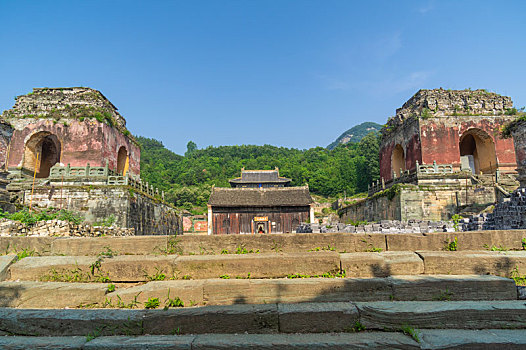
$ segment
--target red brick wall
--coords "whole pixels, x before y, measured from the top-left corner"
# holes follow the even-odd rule
[[[89,162],[90,166],[105,166],[107,159],[112,170],[117,168],[117,152],[122,145],[127,148],[130,159],[130,171],[136,174],[140,174],[140,149],[124,135],[114,128],[92,119],[83,121],[71,120],[67,126],[61,123],[55,123],[51,120],[33,120],[25,126],[16,126],[11,139],[9,154],[9,167],[22,167],[25,145],[32,135],[42,131],[47,131],[57,136],[61,144],[61,154],[60,161],[63,165],[80,166],[86,166]]]
[[[491,138],[495,145],[497,161],[501,170],[508,171],[512,171],[516,166],[515,153],[512,139],[502,139],[499,134],[502,126],[511,119],[508,117],[455,116],[451,117],[432,118],[427,120],[421,120],[422,160],[423,164],[432,164],[434,160],[439,164],[452,164],[457,167],[460,167],[460,154],[459,145],[462,134],[471,129],[475,128],[485,131]]]

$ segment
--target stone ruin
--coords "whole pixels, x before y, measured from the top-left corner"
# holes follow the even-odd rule
[[[115,226],[133,229],[136,234],[171,234],[182,233],[182,217],[176,209],[164,202],[164,194],[140,180],[140,147],[126,127],[126,121],[118,112],[116,107],[99,91],[83,87],[67,88],[35,88],[32,93],[16,97],[16,102],[12,109],[4,111],[0,118],[0,165],[4,171],[0,179],[0,204],[4,210],[13,210],[15,206],[27,206],[31,204],[35,209],[46,208],[65,209],[81,213],[87,223],[93,224],[114,217]],[[73,228],[72,232],[84,231]]]
[[[371,221],[379,222],[383,220],[416,221],[449,221],[454,214],[466,216],[475,214],[497,202],[500,198],[507,197],[518,187],[515,150],[512,139],[502,138],[497,131],[517,118],[511,98],[482,90],[453,90],[435,89],[419,91],[403,105],[381,130],[380,157],[380,180],[370,185],[367,198],[356,202],[339,210],[341,221]]]
[[[455,232],[455,228],[452,221],[416,221],[412,220],[407,222],[403,222],[395,220],[383,220],[377,223],[360,224],[356,225],[339,223],[332,225],[326,225],[303,223],[296,229],[296,233],[374,233],[414,233],[451,232]]]
[[[521,186],[516,190],[496,204],[492,213],[486,213],[473,216],[464,220],[463,227],[464,231],[479,230],[526,229],[526,119],[522,117],[511,123],[506,128],[508,133],[513,137],[518,168],[518,177]]]

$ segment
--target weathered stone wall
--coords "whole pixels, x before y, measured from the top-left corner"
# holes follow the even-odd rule
[[[124,147],[129,157],[129,171],[138,176],[140,172],[140,151],[139,147],[126,128],[124,119],[115,108],[99,91],[87,88],[67,88],[63,89],[34,89],[33,93],[17,97],[17,101],[12,109],[3,112],[2,118],[14,128],[9,155],[9,167],[18,168],[34,163],[26,158],[25,150],[29,140],[47,135],[56,135],[59,145],[59,161],[62,165],[81,166],[104,166],[107,160],[111,169],[117,169],[117,157],[120,147]]]
[[[420,185],[404,184],[396,185],[386,190],[339,210],[342,222],[363,221],[378,222],[382,220],[422,220],[435,221],[448,220],[463,207],[474,204],[490,205],[496,201],[494,187],[475,186],[470,184],[466,187],[462,179],[444,179],[441,184],[420,182]]]
[[[13,131],[12,127],[8,124],[0,120],[0,171],[6,170],[6,162],[8,153],[9,143],[12,136]]]
[[[380,176],[386,181],[390,180],[393,176],[392,172],[395,171],[398,178],[400,169],[392,169],[392,156],[394,148],[399,145],[403,148],[405,160],[405,169],[414,169],[416,165],[416,161],[422,163],[422,155],[419,128],[418,119],[413,119],[399,125],[393,126],[395,129],[383,133],[380,149]]]
[[[440,164],[453,164],[456,169],[460,169],[460,138],[468,131],[480,134],[482,138],[490,139],[494,144],[495,156],[490,167],[486,166],[488,172],[492,171],[498,166],[503,172],[513,172],[515,167],[515,154],[511,141],[500,137],[500,128],[510,121],[516,119],[511,115],[513,105],[510,97],[500,95],[482,90],[453,90],[435,89],[433,90],[420,90],[397,111],[395,116],[389,119],[386,125],[382,130],[382,140],[380,146],[380,176],[387,181],[391,179],[393,170],[398,173],[399,169],[392,169],[391,162],[394,147],[398,144],[402,146],[404,152],[406,169],[414,169],[417,160],[420,164],[433,164],[433,160]]]
[[[459,146],[462,135],[469,131],[480,135],[480,138],[489,137],[494,146],[496,159],[492,161],[491,167],[494,169],[497,165],[502,172],[514,172],[516,166],[515,157],[515,153],[512,140],[500,138],[500,131],[501,127],[515,118],[512,116],[445,116],[437,118],[430,118],[419,121],[420,127],[422,150],[422,164],[431,164],[435,161],[440,164],[452,164],[455,169],[460,169],[460,151]],[[490,164],[486,164],[483,170],[488,168]]]
[[[515,152],[517,165],[517,170],[519,174],[518,179],[520,182],[522,188],[526,188],[526,120],[521,120],[513,124],[514,126],[512,132],[513,139],[515,148]]]
[[[87,223],[93,224],[108,219],[112,214],[115,218],[115,226],[134,228],[137,235],[182,234],[182,224],[180,215],[171,207],[158,201],[127,186],[117,186],[90,184],[88,185],[40,186],[36,187],[32,197],[30,186],[22,191],[23,196],[22,202],[28,206],[31,201],[33,206],[40,208],[49,208],[66,209],[81,213],[84,217]]]
[[[33,225],[29,225],[3,218],[0,221],[0,236],[30,236],[49,237],[91,237],[114,236],[132,236],[136,234],[133,228],[126,228],[113,226],[109,227],[103,226],[77,225],[67,221],[59,220],[51,220],[38,222]]]

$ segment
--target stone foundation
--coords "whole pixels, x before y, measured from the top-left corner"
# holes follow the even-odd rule
[[[132,236],[136,234],[133,228],[125,228],[113,226],[109,227],[100,226],[96,227],[89,225],[76,225],[70,222],[61,220],[56,220],[42,221],[38,222],[33,225],[28,225],[18,222],[6,219],[0,219],[0,236],[36,236],[45,237],[49,236],[54,237],[90,237],[113,236]]]
[[[412,220],[419,221],[423,220],[434,221],[450,220],[453,215],[459,213],[464,208],[474,205],[481,208],[488,206],[496,202],[496,189],[492,186],[487,186],[477,183],[470,177],[466,178],[466,174],[456,174],[433,178],[419,179],[417,184],[400,183],[382,191],[377,192],[363,200],[354,203],[339,210],[340,221],[346,223],[357,221],[379,222],[383,220],[394,220],[405,221]]]

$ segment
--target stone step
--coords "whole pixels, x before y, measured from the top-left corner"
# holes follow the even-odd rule
[[[32,349],[53,349],[57,348],[66,349],[106,350],[115,349],[138,350],[142,349],[201,350],[244,349],[265,350],[269,349],[292,350],[304,349],[319,350],[333,349],[337,350],[350,349],[420,349],[418,343],[410,337],[401,333],[387,332],[362,332],[364,333],[316,334],[215,334],[191,335],[154,335],[132,336],[102,336],[94,338],[82,336],[62,337],[26,337],[22,336],[0,337],[0,347],[19,350]]]
[[[516,270],[522,275],[526,273],[526,251],[476,251],[470,252],[446,251],[442,252],[428,251],[417,251],[424,261],[424,274],[476,274],[480,275],[485,274],[489,274],[509,277]]]
[[[85,283],[14,281],[0,282],[0,307],[27,308],[39,308],[120,307],[133,305],[142,308],[149,299],[158,298],[162,306],[168,297],[172,299],[180,298],[185,306],[280,303],[318,302],[379,301],[399,300],[403,301],[462,300],[517,300],[517,289],[513,280],[489,275],[479,276],[429,275],[383,277],[381,278],[317,278],[295,279],[219,279],[155,281],[133,286],[117,284],[116,290],[108,293],[108,284],[98,283]]]
[[[353,233],[291,234],[253,235],[193,235],[171,236],[91,237],[0,237],[0,252],[13,252],[27,249],[41,255],[90,255],[95,256],[109,249],[121,255],[142,255],[165,254],[196,255],[206,254],[218,255],[222,252],[233,254],[244,249],[268,253],[274,252],[299,253],[314,250],[333,250],[337,252],[364,252],[374,250],[391,251],[444,250],[447,243],[457,238],[458,250],[484,250],[486,246],[504,247],[511,250],[523,250],[521,240],[526,237],[526,230],[497,230],[493,231],[478,231],[447,233],[405,234]]]
[[[522,330],[436,330],[430,329],[417,332],[418,342],[411,337],[400,332],[372,332],[321,334],[206,334],[198,335],[153,335],[131,336],[101,336],[93,338],[93,336],[49,337],[36,337],[20,336],[0,337],[0,347],[11,349],[73,349],[100,350],[119,349],[134,350],[145,349],[202,350],[243,349],[266,350],[274,349],[289,350],[308,349],[312,350],[341,349],[475,349],[522,349],[526,347],[526,332]]]
[[[4,334],[30,336],[69,336],[95,334],[102,335],[138,335],[201,334],[214,333],[239,334],[243,333],[258,334],[281,333],[331,333],[350,332],[360,330],[378,330],[399,331],[405,328],[422,329],[526,329],[524,318],[526,307],[522,301],[455,301],[450,302],[430,301],[424,302],[397,301],[393,302],[350,303],[352,302],[240,305],[214,306],[149,310],[122,309],[116,310],[94,309],[66,310],[48,310],[0,309],[0,329]]]
[[[0,275],[12,280],[84,282],[144,282],[153,280],[200,279],[222,278],[231,279],[301,277],[322,276],[333,277],[342,272],[348,277],[383,277],[399,275],[442,274],[490,274],[509,278],[514,273],[524,274],[526,270],[526,251],[430,251],[404,252],[400,251],[349,253],[342,253],[318,251],[303,253],[273,253],[259,254],[182,256],[166,255],[157,256],[145,255],[122,255],[111,257],[69,256],[56,256],[28,257],[16,262],[9,256],[0,261]]]
[[[340,272],[340,257],[338,253],[332,252],[308,252],[306,253],[283,253],[204,256],[130,256],[126,255],[107,258],[83,256],[59,256],[27,257],[11,265],[9,271],[11,280],[60,281],[89,282],[93,281],[138,282],[153,280],[176,279],[183,279],[229,278],[276,278],[285,277],[292,274],[311,275],[320,275],[326,273],[336,274]]]

